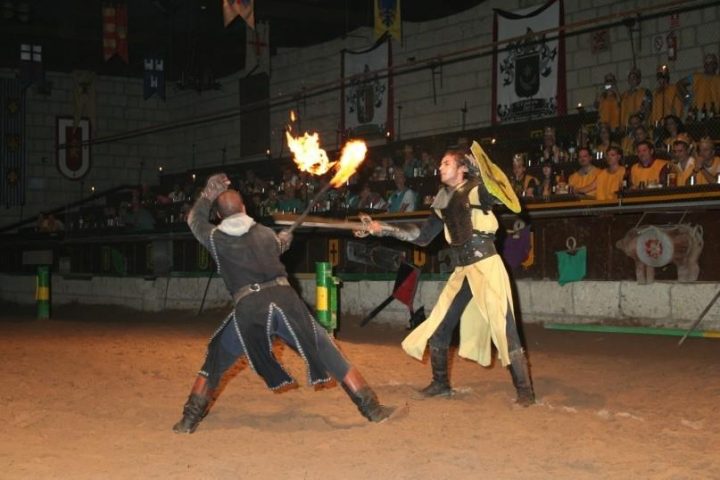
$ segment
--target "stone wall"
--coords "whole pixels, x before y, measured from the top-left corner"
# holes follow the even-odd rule
[[[658,282],[648,285],[640,285],[634,282],[577,282],[560,286],[556,281],[516,281],[520,316],[525,323],[588,323],[686,328],[698,317],[720,287],[717,283],[692,283]],[[52,305],[74,303],[93,305],[122,305],[139,310],[157,312],[176,309],[197,310],[200,306],[208,277],[132,278],[104,277],[89,277],[85,279],[53,275],[51,281]],[[341,314],[365,316],[391,294],[393,282],[381,281],[344,282],[341,288]],[[0,274],[0,300],[26,304],[34,304],[35,276]],[[444,285],[444,281],[420,281],[415,300],[415,309],[423,305],[428,315]],[[395,300],[372,321],[406,326],[409,318],[408,308]],[[218,277],[210,281],[205,308],[230,307],[229,297],[222,282]],[[296,279],[302,296],[310,306],[315,303],[315,281],[313,275]],[[708,312],[701,324],[700,330],[720,330],[720,302],[717,302]]]

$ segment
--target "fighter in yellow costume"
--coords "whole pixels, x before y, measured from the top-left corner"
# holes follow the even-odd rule
[[[379,236],[389,235],[424,247],[443,230],[456,266],[429,317],[401,342],[403,349],[414,358],[422,360],[426,346],[430,345],[432,382],[420,392],[425,397],[452,396],[448,373],[448,349],[454,329],[460,323],[460,342],[458,355],[488,367],[491,362],[491,348],[494,343],[502,366],[509,365],[513,382],[517,392],[517,403],[524,406],[533,404],[535,399],[527,361],[516,327],[511,289],[506,269],[494,246],[495,232],[499,227],[491,206],[502,201],[515,211],[520,211],[520,206],[507,178],[489,159],[475,142],[472,147],[473,155],[466,155],[460,150],[448,150],[441,161],[440,174],[443,185],[431,207],[432,213],[422,226],[412,225],[393,226],[375,221],[370,223],[368,229],[371,234]]]

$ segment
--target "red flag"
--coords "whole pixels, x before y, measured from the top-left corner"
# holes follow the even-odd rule
[[[127,6],[123,4],[114,5],[110,4],[104,4],[102,8],[103,24],[103,51],[105,62],[116,54],[127,63],[129,63],[127,36]]]
[[[398,270],[392,294],[394,298],[407,306],[413,312],[413,307],[414,298],[417,289],[420,273],[420,269],[419,269],[413,265],[403,262]]]
[[[253,29],[255,28],[254,6],[254,0],[223,0],[223,12],[224,24],[226,27],[238,16],[242,17],[249,27]]]

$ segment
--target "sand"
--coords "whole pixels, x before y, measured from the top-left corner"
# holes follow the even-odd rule
[[[531,325],[524,327],[539,404],[525,409],[513,404],[514,393],[509,373],[498,365],[488,368],[454,357],[451,375],[457,394],[451,399],[413,400],[412,393],[429,382],[430,365],[411,359],[398,347],[405,330],[374,323],[359,329],[356,319],[344,317],[337,344],[375,388],[384,403],[409,406],[408,415],[391,422],[372,425],[362,418],[339,386],[317,390],[304,385],[281,394],[271,393],[249,369],[238,368],[211,412],[192,436],[171,432],[203,357],[207,340],[222,319],[223,311],[147,314],[114,307],[68,306],[56,309],[51,320],[35,320],[33,309],[5,307],[0,318],[0,423],[0,478],[5,479],[360,479],[720,479],[720,341],[691,338],[679,349],[676,337],[562,332]],[[290,349],[282,349],[283,361],[299,380],[304,378],[303,364]]]

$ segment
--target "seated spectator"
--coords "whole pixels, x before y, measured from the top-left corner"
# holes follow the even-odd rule
[[[37,218],[35,227],[35,231],[40,232],[47,232],[47,219],[44,213],[39,213]]]
[[[417,194],[413,190],[406,186],[406,180],[404,170],[399,170],[395,172],[394,181],[397,189],[388,197],[388,212],[394,213],[401,212],[410,212],[416,210],[417,198]]]
[[[686,133],[679,133],[676,137],[672,145],[672,152],[671,173],[676,174],[676,185],[681,186],[686,185],[689,181],[690,177],[693,176],[696,165],[696,159],[691,155],[692,142]]]
[[[541,150],[541,161],[551,160],[550,161],[555,164],[563,162],[567,160],[568,156],[567,152],[559,146],[558,146],[556,138],[555,129],[552,127],[545,127],[543,135],[543,144]]]
[[[512,167],[513,171],[510,179],[512,187],[518,197],[529,196],[533,196],[537,182],[536,178],[526,173],[525,159],[522,154],[516,154],[513,158],[513,162]],[[547,159],[544,161],[553,163],[551,160]]]
[[[588,148],[582,147],[578,149],[578,157],[579,169],[569,176],[568,183],[573,193],[580,194],[594,198],[596,187],[596,178],[600,170],[592,164],[592,156]]]
[[[698,157],[694,173],[697,185],[720,183],[720,156],[715,155],[715,146],[713,140],[708,137],[703,137],[698,143]]]
[[[643,119],[638,113],[629,117],[626,133],[622,140],[621,144],[624,155],[631,156],[635,154],[635,130],[639,127],[643,127]],[[647,139],[647,132],[643,129],[645,136],[643,139]]]
[[[303,211],[306,205],[297,197],[297,190],[292,185],[288,184],[284,190],[277,204],[277,210],[286,213],[299,213]]]
[[[638,158],[638,162],[632,166],[630,176],[630,188],[635,189],[642,189],[648,187],[653,187],[662,184],[664,179],[662,177],[668,163],[666,160],[655,158],[655,152],[652,143],[646,140],[639,143],[636,149],[636,154]]]
[[[546,198],[555,193],[555,191],[557,184],[557,178],[553,170],[553,166],[551,162],[547,161],[542,163],[541,171],[542,173],[536,184],[534,192],[534,196]]]
[[[385,210],[387,206],[387,202],[382,197],[379,193],[372,191],[369,183],[365,182],[360,187],[357,194],[351,196],[349,202],[349,208],[356,210]]]
[[[132,206],[132,212],[126,212],[123,221],[124,225],[129,225],[133,230],[140,231],[144,231],[153,230],[155,226],[155,219],[149,210],[141,203],[137,201],[133,201]]]
[[[405,145],[403,151],[403,161],[401,167],[405,174],[405,178],[411,178],[415,177],[418,172],[420,165],[420,161],[416,158],[413,147],[410,145]]]
[[[184,193],[179,184],[175,184],[172,191],[170,192],[168,196],[170,200],[172,203],[176,203],[183,202],[186,198]]]
[[[596,180],[595,198],[598,200],[612,200],[617,199],[618,193],[622,188],[623,179],[625,178],[626,168],[621,165],[622,157],[622,149],[617,146],[611,146],[608,150],[605,158],[607,162],[607,168],[600,170],[597,175]]]
[[[663,147],[669,152],[671,152],[673,143],[680,133],[685,133],[685,128],[680,118],[674,115],[669,115],[663,118],[663,128],[661,132],[661,138],[657,139],[656,144],[658,148]]]
[[[46,231],[50,233],[64,231],[65,227],[62,221],[58,220],[52,213],[49,213],[46,218]]]
[[[262,200],[261,205],[262,209],[266,214],[270,214],[274,212],[278,209],[278,205],[279,201],[276,189],[270,189],[266,192],[267,196]]]
[[[600,123],[598,126],[598,135],[595,144],[595,152],[599,153],[600,158],[604,158],[607,151],[614,143],[612,137],[610,125],[606,123]]]
[[[421,169],[424,176],[433,176],[437,174],[437,170],[439,165],[437,161],[427,149],[423,149],[421,152],[421,156],[420,160],[421,164]]]

